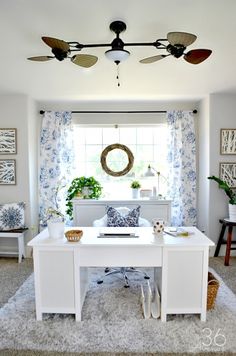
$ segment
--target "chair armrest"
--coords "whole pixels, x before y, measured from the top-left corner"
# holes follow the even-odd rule
[[[148,221],[148,220],[143,218],[139,218],[139,227],[149,227],[153,225]]]

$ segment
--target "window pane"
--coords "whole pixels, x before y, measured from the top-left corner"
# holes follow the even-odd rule
[[[75,131],[74,135],[75,145],[79,144],[84,145],[85,143],[86,129],[82,127],[75,126]]]
[[[152,126],[131,126],[117,128],[111,127],[79,127],[78,124],[75,128],[76,159],[75,163],[77,167],[77,176],[93,176],[100,182],[103,187],[103,197],[114,199],[131,198],[131,193],[130,184],[133,179],[141,181],[142,189],[151,189],[157,185],[157,175],[148,178],[144,176],[147,170],[149,164],[166,177],[167,166],[166,157],[167,144],[166,135],[167,129],[166,125]],[[110,176],[103,171],[100,161],[100,157],[103,150],[107,145],[118,143],[126,145],[131,151],[134,157],[134,164],[132,169],[125,176],[117,177]],[[128,163],[128,158],[126,153],[118,149],[110,152],[107,156],[107,164],[110,169],[114,171],[119,171],[124,169]],[[160,191],[164,196],[166,193],[166,181],[160,178]]]
[[[137,144],[152,144],[153,142],[153,128],[147,127],[140,127],[138,128],[137,129]]]
[[[101,179],[99,178],[103,175],[103,171],[102,168],[100,164],[100,162],[86,162],[86,176],[93,176],[97,179]]]
[[[162,125],[161,125],[156,128],[155,129],[154,140],[154,144],[157,144],[166,146],[167,134],[167,127]]]
[[[86,148],[86,160],[89,161],[98,161],[100,160],[100,156],[103,150],[102,145],[87,145]]]
[[[86,159],[85,149],[85,145],[79,144],[80,145],[76,145],[75,150],[76,148],[76,157],[78,161],[85,161]]]
[[[120,129],[120,143],[128,145],[129,144],[136,144],[136,128],[134,127],[130,128],[126,128],[122,127]]]
[[[112,144],[114,143],[118,143],[119,141],[119,129],[114,127],[112,128],[103,128],[103,144],[106,145]]]
[[[153,160],[153,146],[151,145],[137,145],[137,160],[141,160],[148,161]]]
[[[95,144],[97,143],[102,144],[102,128],[86,128],[86,144]]]

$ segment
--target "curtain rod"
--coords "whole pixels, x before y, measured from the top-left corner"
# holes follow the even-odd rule
[[[127,113],[125,114],[136,113],[156,113],[160,114],[167,113],[167,110],[159,111],[160,110],[154,111],[148,111],[150,110],[144,111],[124,111],[103,111],[97,110],[99,111],[71,111],[71,113],[75,113],[92,114],[98,114],[96,113],[108,114],[112,113],[116,114],[123,113],[121,114]],[[39,114],[44,114],[45,112],[44,110],[40,110]],[[197,112],[197,110],[195,109],[191,112],[194,114],[198,113]]]

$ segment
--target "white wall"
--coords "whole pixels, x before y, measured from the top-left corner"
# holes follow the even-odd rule
[[[28,107],[28,136],[27,134],[28,140],[28,149],[29,171],[29,185],[30,207],[30,221],[31,237],[35,236],[38,232],[38,189],[38,158],[39,138],[40,120],[39,120],[35,102],[30,99]]]
[[[213,94],[201,101],[199,108],[199,169],[198,212],[198,226],[200,230],[204,230],[207,236],[216,243],[218,240],[220,231],[222,226],[219,222],[220,218],[228,217],[228,199],[223,191],[219,189],[216,182],[208,180],[207,177],[211,175],[219,176],[219,166],[220,162],[228,162],[232,161],[236,162],[236,156],[224,155],[220,155],[220,128],[236,128],[236,122],[235,118],[236,108],[236,95],[222,94]],[[220,251],[220,255],[225,255],[225,245],[223,245]],[[211,254],[214,253],[215,248],[211,249]]]
[[[9,158],[16,159],[16,185],[0,185],[0,203],[24,201],[26,204],[26,224],[29,228],[26,237],[26,242],[31,239],[32,235],[31,226],[37,224],[36,215],[36,199],[32,198],[36,196],[35,191],[37,188],[37,174],[35,170],[36,166],[34,162],[35,161],[37,146],[35,141],[37,133],[32,120],[35,116],[33,103],[26,95],[0,95],[0,108],[1,112],[0,119],[0,128],[17,128],[17,155],[1,155],[0,158]],[[5,239],[1,238],[0,245],[0,250],[5,251],[16,251],[16,245],[13,240]]]
[[[210,106],[210,150],[209,171],[210,175],[214,175],[219,176],[219,162],[229,162],[233,161],[236,162],[236,156],[224,155],[220,155],[220,128],[236,128],[236,95],[222,94],[212,94],[210,97],[209,108]],[[209,236],[214,242],[218,240],[219,233],[221,226],[219,223],[220,218],[228,217],[228,199],[223,190],[220,190],[215,182],[211,181],[209,184]]]
[[[199,156],[198,165],[198,195],[197,199],[198,203],[198,227],[201,231],[205,231],[206,235],[209,236],[209,181],[206,179],[209,175],[209,147],[210,143],[209,134],[210,127],[209,126],[210,122],[209,111],[209,98],[207,97],[201,101],[199,106],[198,123],[198,158]]]

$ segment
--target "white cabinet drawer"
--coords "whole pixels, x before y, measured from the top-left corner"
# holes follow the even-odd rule
[[[150,246],[117,246],[114,250],[114,246],[98,246],[94,247],[90,246],[87,249],[85,245],[82,249],[75,252],[79,254],[78,262],[80,266],[88,266],[93,267],[100,266],[121,267],[126,266],[149,267],[162,266],[162,248],[158,247]]]

